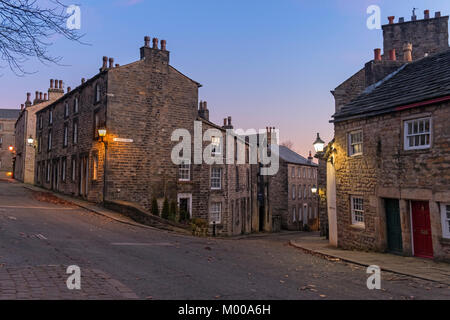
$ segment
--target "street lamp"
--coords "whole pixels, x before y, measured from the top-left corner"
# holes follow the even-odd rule
[[[316,186],[312,186],[311,189],[312,192],[315,196],[317,192],[317,187]]]
[[[28,139],[27,138],[27,142],[29,145],[33,145],[34,144],[34,140],[31,135],[30,135]]]
[[[13,153],[14,153],[14,146],[10,145],[8,148],[9,151]]]
[[[325,142],[322,140],[321,139],[319,133],[317,133],[317,137],[313,145],[315,145],[314,146],[316,153],[322,153],[324,149]]]
[[[103,177],[103,204],[105,205],[106,185],[106,173],[107,153],[107,142],[104,138],[106,137],[107,131],[106,127],[102,127],[98,128],[98,135],[100,139],[100,140],[104,145],[105,149],[104,154],[104,158]]]

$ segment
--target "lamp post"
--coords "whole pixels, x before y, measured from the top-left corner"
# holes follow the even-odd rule
[[[106,173],[107,153],[107,146],[108,144],[106,140],[105,139],[107,133],[107,129],[104,127],[100,127],[102,128],[98,128],[98,134],[100,142],[104,144],[104,159],[103,178],[103,204],[105,204],[106,186]]]
[[[36,149],[37,147],[37,141],[35,141],[35,139],[30,135],[28,139],[27,137],[27,142],[28,146],[30,146]]]
[[[320,137],[319,133],[317,133],[317,137],[314,143],[313,142],[314,148],[317,154],[322,153],[323,153],[324,149],[325,143]]]

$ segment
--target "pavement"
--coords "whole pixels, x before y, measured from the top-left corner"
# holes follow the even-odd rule
[[[290,244],[295,247],[311,253],[318,254],[328,257],[365,266],[377,265],[383,270],[413,277],[421,279],[433,281],[450,285],[450,264],[443,262],[437,262],[432,260],[413,257],[409,257],[385,253],[370,252],[347,250],[340,249],[329,245],[329,241],[316,235],[314,236],[303,237],[299,240],[291,240]]]
[[[366,285],[368,277],[364,266],[342,261],[335,261],[298,250],[289,244],[291,240],[298,242],[312,234],[300,232],[247,237],[238,239],[201,238],[169,232],[121,221],[119,216],[101,215],[68,202],[56,201],[48,197],[40,197],[39,191],[24,188],[22,184],[0,181],[0,299],[125,299],[190,300],[195,299],[218,300],[263,300],[307,300],[364,299],[377,300],[450,299],[449,285],[383,271],[380,290],[369,290]],[[69,279],[65,268],[74,265],[79,266],[81,273],[81,291],[70,290],[65,283]]]

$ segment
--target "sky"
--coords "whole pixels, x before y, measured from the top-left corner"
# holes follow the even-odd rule
[[[318,131],[326,143],[333,138],[333,126],[329,122],[334,111],[334,100],[330,92],[373,58],[373,48],[382,48],[382,30],[368,30],[366,23],[369,16],[366,9],[371,5],[378,5],[381,10],[381,22],[386,25],[388,16],[404,17],[409,22],[414,6],[419,19],[423,18],[423,10],[429,9],[433,17],[435,11],[441,11],[444,16],[450,14],[450,1],[445,0],[245,0],[78,0],[62,0],[67,5],[75,4],[81,7],[81,33],[85,34],[83,40],[87,45],[71,42],[61,37],[52,38],[51,55],[63,57],[59,65],[45,65],[31,58],[25,66],[30,73],[21,78],[10,72],[0,59],[0,108],[18,108],[26,99],[26,92],[47,91],[50,79],[63,79],[65,86],[77,87],[81,78],[90,78],[96,74],[101,65],[103,56],[113,57],[116,63],[123,65],[139,59],[139,51],[145,35],[167,40],[167,48],[170,52],[170,64],[204,86],[199,90],[199,99],[207,101],[211,120],[221,125],[224,117],[232,116],[234,128],[258,129],[270,126],[280,129],[280,141],[291,141],[294,145],[293,149],[304,156],[310,151]]]

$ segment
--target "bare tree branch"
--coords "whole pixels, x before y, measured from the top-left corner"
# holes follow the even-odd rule
[[[49,40],[54,36],[59,35],[64,37],[69,40],[81,43],[80,39],[84,35],[80,35],[76,29],[68,29],[67,22],[70,16],[67,12],[67,6],[63,4],[58,0],[50,0],[48,7],[41,7],[36,0],[0,0],[0,59],[4,61],[15,74],[20,76],[28,73],[23,66],[26,61],[31,58],[37,58],[40,62],[45,64],[50,63],[58,64],[62,57],[54,57],[48,53],[48,49],[53,43]]]

